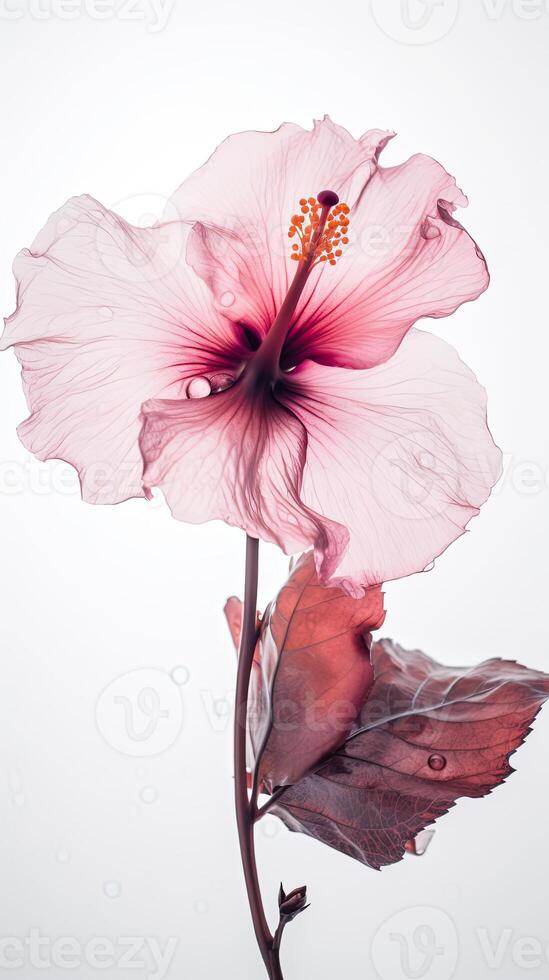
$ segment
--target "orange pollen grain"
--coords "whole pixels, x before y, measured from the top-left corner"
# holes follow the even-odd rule
[[[298,244],[292,244],[291,260],[311,263],[311,268],[318,263],[327,261],[334,266],[343,253],[342,246],[349,244],[348,232],[349,220],[347,216],[350,210],[347,204],[339,203],[328,212],[322,235],[318,239],[318,232],[322,210],[321,204],[313,197],[302,197],[299,201],[300,214],[293,214],[288,232],[289,239],[297,235]]]

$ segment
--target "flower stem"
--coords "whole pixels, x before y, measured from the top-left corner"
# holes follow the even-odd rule
[[[249,798],[247,781],[246,748],[249,688],[257,636],[257,600],[259,543],[257,539],[246,536],[246,563],[243,616],[237,676],[234,736],[235,794],[236,813],[240,848],[249,903],[257,942],[270,980],[283,980],[277,949],[273,948],[273,939],[265,916],[258,877],[255,853],[254,832],[256,801]]]

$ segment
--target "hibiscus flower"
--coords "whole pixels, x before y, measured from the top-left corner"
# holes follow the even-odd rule
[[[225,140],[209,161],[175,192],[163,220],[149,228],[135,228],[88,196],[74,198],[52,216],[33,244],[16,258],[17,310],[7,321],[1,347],[16,346],[31,415],[18,429],[23,443],[41,459],[62,458],[77,468],[85,501],[111,504],[161,488],[176,519],[193,522],[221,519],[292,553],[313,546],[321,582],[338,583],[356,597],[369,585],[423,569],[459,535],[484,502],[500,473],[500,457],[486,424],[485,392],[451,347],[438,338],[411,327],[421,317],[444,317],[483,292],[490,280],[482,253],[452,214],[468,202],[450,175],[435,161],[421,154],[396,167],[381,168],[378,156],[394,134],[373,130],[357,140],[326,118],[309,131],[288,123],[273,133],[243,133]]]

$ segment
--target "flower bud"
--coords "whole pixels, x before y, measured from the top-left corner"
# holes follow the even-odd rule
[[[307,887],[303,886],[295,889],[286,895],[281,884],[279,894],[279,907],[281,919],[288,921],[293,920],[297,915],[308,907],[307,902]]]

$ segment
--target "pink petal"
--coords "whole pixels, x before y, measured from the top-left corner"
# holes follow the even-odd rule
[[[276,315],[273,292],[266,278],[262,260],[263,256],[252,235],[242,230],[240,234],[195,221],[189,235],[186,256],[188,264],[210,289],[217,310],[234,321],[243,323],[256,339],[256,347],[268,331]]]
[[[441,317],[452,314],[462,303],[476,299],[487,287],[489,278],[485,260],[472,238],[451,215],[457,206],[466,206],[468,202],[450,175],[433,159],[418,154],[402,165],[387,169],[378,166],[350,214],[350,242],[335,267],[323,268],[317,273],[318,287],[302,310],[289,338],[287,360],[296,363],[305,356],[321,362],[342,367],[365,368],[380,364],[392,355],[410,327],[421,317]]]
[[[304,550],[312,543],[317,547],[317,563],[329,577],[349,540],[346,529],[317,515],[302,503],[299,492],[306,451],[306,435],[302,424],[265,392],[252,399],[241,382],[226,391],[203,398],[176,400],[150,400],[143,405],[142,453],[146,464],[144,478],[146,486],[162,488],[174,517],[185,522],[200,523],[217,519],[244,529],[248,534],[277,544],[288,553]]]
[[[352,594],[361,596],[363,587],[421,571],[453,541],[462,534],[469,520],[475,516],[501,473],[501,456],[486,425],[486,394],[450,345],[431,335],[414,329],[387,363],[363,372],[321,366],[308,362],[289,375],[289,387],[279,398],[300,420],[307,431],[307,459],[300,496],[306,506],[349,529],[349,547],[330,582],[342,584]]]
[[[381,363],[392,355],[409,328],[421,317],[443,317],[484,292],[489,281],[486,263],[474,241],[452,216],[455,209],[468,203],[452,177],[434,160],[420,154],[393,168],[379,168],[378,157],[393,134],[373,129],[358,140],[326,117],[309,131],[287,123],[273,133],[244,132],[226,139],[206,164],[179,187],[170,203],[184,219],[200,223],[189,245],[188,260],[212,289],[218,310],[253,325],[261,336],[268,330],[285,296],[295,271],[286,230],[300,198],[329,187],[350,205],[350,242],[335,267],[323,265],[313,271],[298,308],[295,323],[289,336],[285,360],[292,365],[306,358],[341,367],[364,368]]]
[[[217,370],[228,370],[242,359],[232,324],[213,310],[209,289],[184,265],[188,229],[176,222],[147,229],[134,228],[87,196],[73,199],[52,216],[29,250],[21,252],[13,265],[18,284],[17,311],[8,319],[0,350],[14,345],[23,369],[23,378],[31,415],[18,429],[24,445],[42,459],[63,458],[78,468],[84,498],[91,502],[111,503],[142,494],[142,461],[138,443],[141,402],[155,395],[183,395],[187,378]]]
[[[312,132],[287,122],[274,132],[244,132],[231,136],[221,144],[207,162],[181,185],[170,201],[170,215],[174,207],[183,220],[202,223],[201,236],[207,235],[207,243],[194,241],[195,254],[189,258],[195,268],[212,286],[218,308],[226,312],[227,293],[233,293],[240,303],[238,316],[249,322],[258,316],[257,328],[269,326],[282,302],[295,272],[295,265],[290,259],[288,227],[301,197],[313,195],[326,188],[335,190],[343,201],[356,201],[376,167],[376,158],[394,133],[371,129],[357,141],[342,127],[336,125],[327,117],[315,122]],[[334,285],[327,274],[322,280],[327,294]],[[228,257],[233,268],[228,279],[224,259]],[[212,275],[211,258],[218,264],[218,275]],[[199,244],[207,246],[201,260],[197,253]]]

